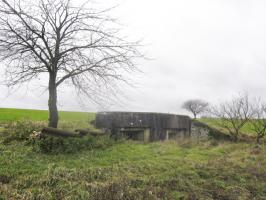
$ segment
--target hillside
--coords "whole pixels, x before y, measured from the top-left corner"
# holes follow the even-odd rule
[[[232,199],[248,200],[252,199],[265,200],[266,192],[266,145],[255,147],[254,143],[243,142],[235,143],[228,141],[204,139],[185,139],[178,141],[168,141],[144,144],[140,142],[121,140],[115,141],[107,137],[100,137],[89,139],[87,145],[81,151],[69,152],[43,153],[37,148],[39,144],[28,140],[14,139],[10,140],[11,133],[12,131],[0,131],[0,199],[37,199],[41,200],[58,199],[81,199],[101,200],[105,199],[116,200],[135,200],[146,199],[150,200],[197,199],[213,199],[217,200]],[[7,109],[0,109],[1,114],[5,113],[5,118],[0,114],[2,122],[17,120],[28,119],[25,123],[31,122],[15,130],[16,135],[27,131],[27,127],[34,125],[39,126],[43,124],[48,111]],[[95,114],[90,113],[60,112],[62,128],[73,128],[81,125],[88,126],[88,121],[94,118]],[[71,149],[76,143],[67,143]]]
[[[208,125],[213,128],[215,128],[221,131],[226,132],[228,131],[220,126],[221,121],[219,119],[213,118],[201,118],[197,120]],[[251,136],[255,134],[250,123],[249,122],[245,124],[241,130],[241,133],[247,135],[251,135]]]

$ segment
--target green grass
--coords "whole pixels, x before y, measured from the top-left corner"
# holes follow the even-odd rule
[[[197,119],[201,122],[205,123],[211,127],[215,128],[223,132],[228,132],[228,131],[220,126],[221,121],[219,120],[221,119],[213,118],[199,118],[201,119]],[[242,127],[241,132],[242,133],[248,135],[254,135],[255,133],[252,129],[252,125],[249,123],[247,123]]]
[[[48,111],[46,110],[36,110],[24,109],[4,108],[0,108],[0,121],[9,121],[20,120],[24,119],[36,121],[47,121],[48,119]],[[65,121],[87,121],[92,118],[94,118],[95,114],[94,113],[80,112],[61,111],[60,110],[59,115],[60,120]]]
[[[253,153],[253,145],[245,143],[213,143],[209,141],[188,141],[178,144],[174,142],[164,142],[145,144],[135,142],[125,141],[116,144],[108,148],[89,150],[74,154],[47,155],[35,152],[31,147],[16,142],[6,146],[0,143],[1,156],[0,161],[0,177],[7,177],[8,181],[0,186],[0,197],[7,199],[152,199],[264,199],[266,192],[266,160],[265,156],[266,148],[262,146],[259,153]]]
[[[48,111],[46,110],[36,110],[24,109],[4,108],[0,108],[0,124],[2,123],[6,123],[14,121],[22,120],[26,120],[44,122],[44,125],[48,120]],[[92,128],[89,122],[95,119],[95,113],[83,112],[82,112],[81,112],[59,111],[59,127],[62,128],[67,129],[84,128],[88,128],[88,127]],[[0,130],[1,132],[1,128],[0,126]]]
[[[13,141],[7,144],[3,142],[9,135],[0,133],[0,199],[36,199],[40,200],[59,199],[81,199],[101,200],[105,199],[116,200],[160,200],[189,199],[211,199],[220,200],[225,199],[232,200],[236,199],[247,200],[252,199],[265,200],[266,194],[266,149],[265,145],[255,148],[253,143],[240,142],[236,143],[213,140],[184,140],[177,143],[172,141],[144,144],[139,142],[125,141],[119,141],[107,146],[94,144],[94,148],[70,154],[47,154],[38,152],[33,146],[20,141]],[[38,125],[47,120],[47,111],[42,111],[11,109],[0,109],[0,121],[4,122],[25,119],[31,120]],[[88,121],[94,119],[94,113],[59,112],[62,119],[60,126],[64,128],[88,126]],[[206,123],[212,126],[217,126],[214,121],[207,119]]]

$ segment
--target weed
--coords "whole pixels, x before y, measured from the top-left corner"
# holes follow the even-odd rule
[[[88,135],[83,137],[77,138],[53,137],[55,136],[43,136],[39,139],[38,137],[33,143],[35,151],[39,151],[43,153],[56,153],[54,154],[63,153],[75,153],[79,152],[83,150],[102,149],[105,149],[109,147],[114,144],[114,141],[107,136],[102,136],[96,137]]]
[[[35,131],[40,131],[44,126],[45,125],[44,122],[34,122],[27,120],[21,120],[19,121],[10,122],[5,126],[4,135],[6,135],[6,136],[3,141],[4,144],[7,144],[13,141],[26,141],[30,139],[30,135]]]

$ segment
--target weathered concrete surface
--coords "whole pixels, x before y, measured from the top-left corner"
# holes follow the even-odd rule
[[[207,137],[222,140],[231,140],[230,136],[226,134],[225,134],[219,130],[209,126],[206,124],[196,120],[193,120],[191,124],[191,135],[192,137],[205,138]]]
[[[191,120],[188,116],[171,114],[157,113],[132,112],[131,112],[100,112],[96,114],[96,128],[102,128],[108,130],[113,134],[118,135],[129,135],[134,137],[133,132],[136,134],[140,134],[137,138],[143,138],[144,141],[151,141],[166,140],[170,135],[177,134],[181,133],[189,136],[191,127]],[[141,130],[137,131],[135,130],[136,128]]]
[[[204,124],[196,121],[194,119],[191,124],[191,137],[200,138],[198,139],[203,138],[207,138],[209,136],[210,128]]]

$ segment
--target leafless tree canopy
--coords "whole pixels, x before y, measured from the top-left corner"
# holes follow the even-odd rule
[[[209,104],[206,101],[198,99],[192,99],[194,100],[189,100],[183,103],[182,109],[183,108],[192,113],[194,117],[194,119],[196,119],[198,114],[200,114],[206,111],[207,108]]]
[[[252,129],[256,134],[257,135],[256,138],[257,143],[260,143],[260,139],[262,139],[266,134],[266,107],[265,103],[261,102],[261,100],[256,100],[252,105],[253,114],[253,118],[251,119],[250,120],[251,127]]]
[[[25,0],[0,0],[0,58],[6,64],[7,85],[12,86],[26,82],[38,77],[43,73],[48,75],[49,79],[48,89],[49,93],[50,126],[56,127],[58,119],[56,103],[57,101],[57,88],[64,83],[70,83],[74,85],[78,92],[87,95],[91,99],[97,101],[95,98],[99,92],[96,90],[103,86],[113,85],[113,80],[126,81],[123,75],[124,72],[131,72],[137,69],[134,64],[135,58],[142,56],[138,50],[139,42],[134,43],[128,42],[120,35],[116,20],[107,15],[108,10],[98,11],[89,7],[85,4],[79,7],[74,7],[71,0],[37,0],[33,1]]]
[[[216,117],[219,118],[218,122],[221,127],[223,127],[233,136],[234,140],[237,140],[241,129],[254,115],[251,102],[248,95],[244,94],[232,99],[232,100],[228,102],[222,103],[218,106],[211,109],[212,114]]]

